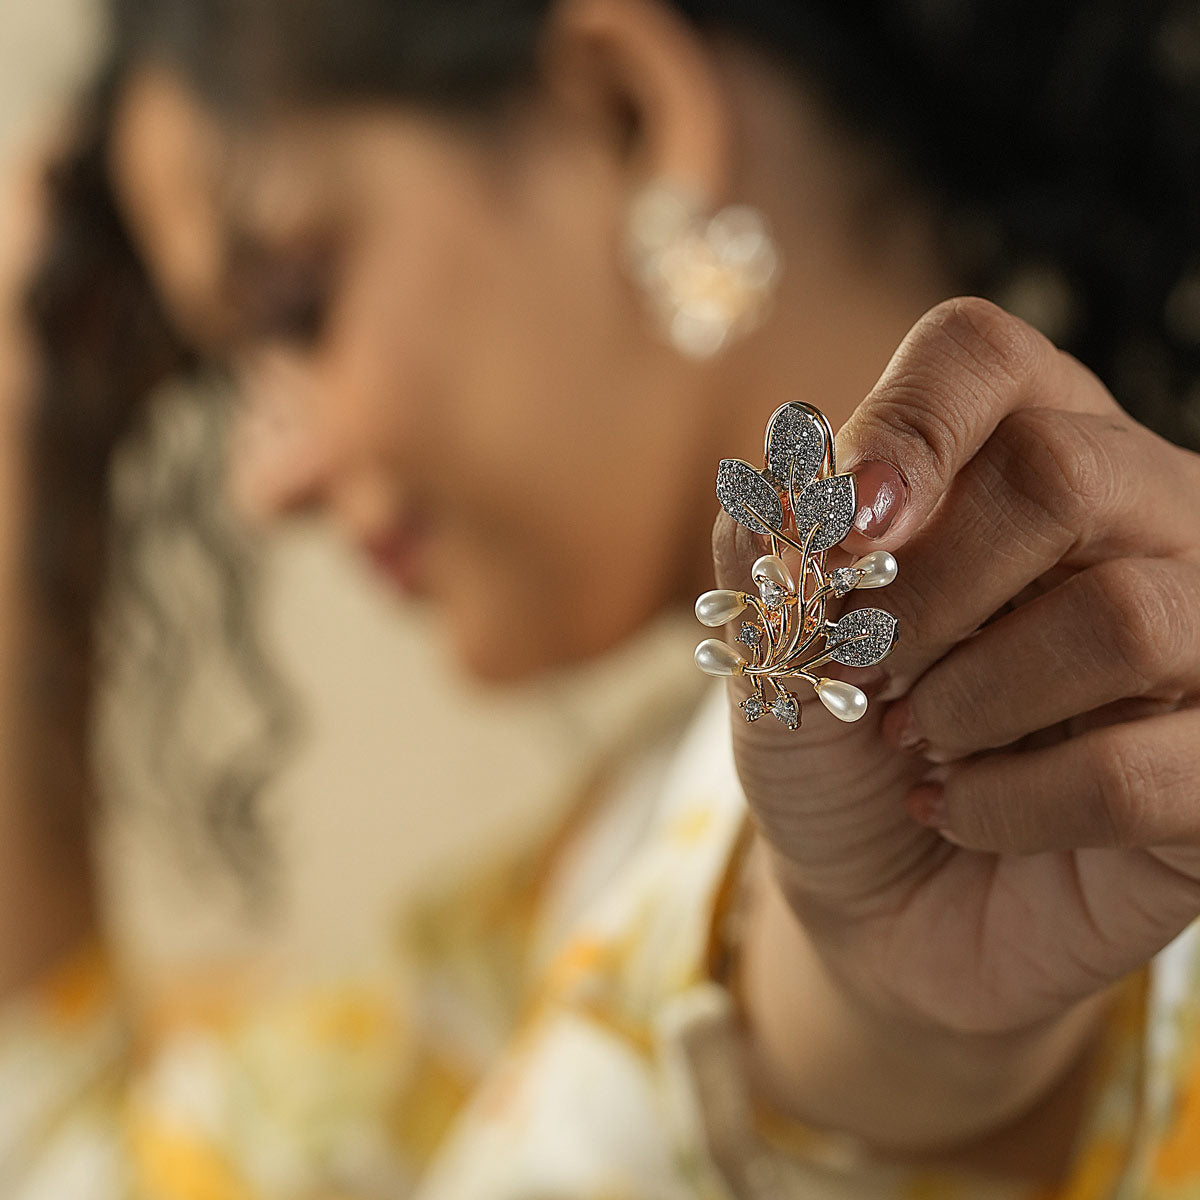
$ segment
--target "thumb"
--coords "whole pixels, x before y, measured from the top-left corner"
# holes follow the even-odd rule
[[[1027,324],[985,300],[967,297],[942,302],[919,320],[901,344],[881,378],[840,430],[835,441],[839,468],[882,490],[877,513],[864,515],[844,545],[851,550],[900,548],[923,524],[958,474],[1008,415],[1031,407],[1052,407],[1069,411],[1099,413],[1120,412],[1115,401],[1087,370]],[[898,491],[903,493],[903,504],[896,503]]]
[[[716,585],[720,589],[743,590],[750,585],[752,565],[759,557],[770,552],[770,539],[735,522],[726,512],[720,511],[713,528],[712,547]]]

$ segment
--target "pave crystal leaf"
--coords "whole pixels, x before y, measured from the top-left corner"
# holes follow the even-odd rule
[[[805,405],[789,403],[778,409],[771,419],[767,429],[765,455],[767,472],[782,489],[800,492],[815,479],[825,458],[827,447],[827,435],[823,424]]]
[[[811,529],[816,526],[817,530],[810,545],[811,553],[820,553],[840,543],[852,530],[857,501],[855,479],[852,474],[842,474],[818,480],[808,485],[800,495],[793,497],[793,509],[799,541],[803,542]]]
[[[846,614],[829,632],[827,643],[833,660],[847,666],[864,667],[876,664],[891,651],[896,641],[897,618],[893,614],[878,609],[866,608]]]
[[[739,703],[748,722],[754,722],[761,718],[767,710],[763,701],[758,695],[753,695]]]
[[[719,466],[716,488],[716,494],[725,512],[740,524],[756,533],[768,535],[781,529],[783,521],[782,505],[776,488],[748,463],[738,459],[724,459]],[[747,506],[753,509],[770,523],[770,528],[750,512]]]
[[[771,707],[772,714],[790,729],[794,730],[800,726],[800,710],[798,701],[794,695],[782,689]]]

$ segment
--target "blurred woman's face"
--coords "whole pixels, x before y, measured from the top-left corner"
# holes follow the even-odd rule
[[[616,166],[604,132],[563,108],[546,107],[487,134],[395,108],[350,108],[307,114],[232,144],[169,76],[149,73],[129,88],[120,121],[114,162],[120,192],[158,284],[184,326],[234,364],[243,408],[233,471],[240,496],[267,517],[313,511],[327,514],[397,588],[431,604],[461,663],[482,677],[504,678],[591,654],[619,642],[661,608],[696,588],[711,518],[712,434],[695,373],[657,343],[621,266],[620,245],[630,182]]]

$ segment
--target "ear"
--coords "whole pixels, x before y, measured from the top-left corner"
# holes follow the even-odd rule
[[[630,177],[631,190],[654,178],[679,183],[715,207],[726,198],[731,168],[731,99],[712,47],[700,31],[675,10],[658,0],[563,0],[552,6],[542,47],[542,79],[555,95],[600,129]]]
[[[124,84],[114,118],[108,166],[119,201],[156,286],[170,308],[173,321],[192,340],[201,345],[210,343],[223,323],[220,281],[225,267],[218,196],[221,164],[220,135],[215,121],[176,75],[152,65],[136,71]]]

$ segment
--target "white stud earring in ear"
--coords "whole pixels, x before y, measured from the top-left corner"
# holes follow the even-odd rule
[[[780,271],[780,253],[759,210],[743,205],[728,206],[709,218],[699,195],[686,187],[658,180],[641,189],[630,206],[626,248],[631,274],[645,291],[664,335],[681,354],[694,359],[711,358],[734,339],[757,328],[765,317]]]

